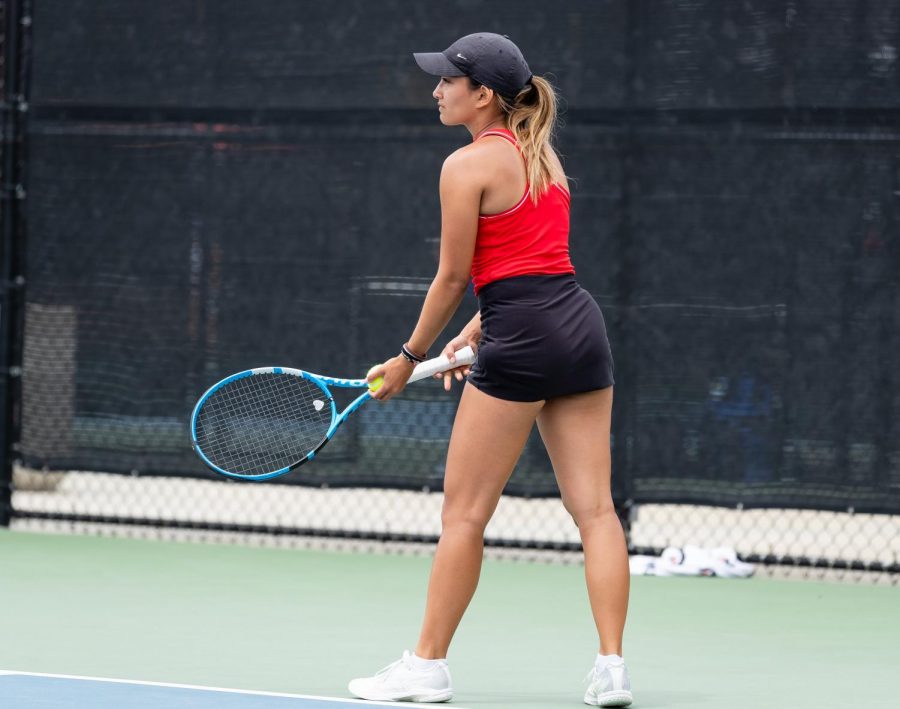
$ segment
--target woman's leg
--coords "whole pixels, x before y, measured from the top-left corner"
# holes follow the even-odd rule
[[[626,539],[612,501],[610,481],[611,475],[610,433],[613,389],[609,388],[548,400],[537,418],[539,430],[552,462],[560,488],[563,502],[578,527],[584,548],[586,580],[593,616],[600,637],[600,654],[622,654],[622,640],[627,610],[630,581]]]
[[[503,489],[519,457],[543,402],[511,402],[490,396],[466,383],[456,416],[449,445],[445,475],[441,535],[432,565],[425,614],[416,653],[421,658],[445,658],[453,635],[475,591],[482,563],[484,530],[497,505]]]

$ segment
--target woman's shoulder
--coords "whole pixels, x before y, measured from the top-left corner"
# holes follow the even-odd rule
[[[445,168],[454,168],[484,175],[498,171],[504,173],[520,169],[521,159],[516,150],[511,150],[512,144],[506,138],[492,135],[485,135],[476,140],[457,149],[445,159]]]
[[[470,179],[480,180],[489,172],[491,167],[495,166],[504,156],[496,149],[503,146],[489,145],[487,140],[482,139],[459,148],[447,156],[444,161],[442,171],[442,176],[452,176],[458,174],[465,174]]]
[[[509,140],[495,136],[485,136],[457,149],[446,158],[445,162],[450,161],[470,164],[485,161],[496,160],[498,156],[504,156],[508,148]]]

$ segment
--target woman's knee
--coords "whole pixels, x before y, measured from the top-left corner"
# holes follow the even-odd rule
[[[481,505],[454,501],[445,497],[441,515],[442,530],[453,530],[466,531],[482,535],[490,519],[492,511]]]
[[[612,519],[619,519],[612,499],[608,499],[589,506],[581,505],[575,505],[567,506],[567,510],[572,517],[576,525],[581,529],[599,523],[604,523]]]

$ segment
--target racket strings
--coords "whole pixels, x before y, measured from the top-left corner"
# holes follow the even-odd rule
[[[233,381],[216,391],[205,401],[198,414],[196,426],[197,445],[205,456],[216,466],[228,472],[244,475],[257,475],[276,471],[297,464],[321,443],[332,421],[332,410],[327,392],[311,381],[295,375],[267,373],[244,377]]]

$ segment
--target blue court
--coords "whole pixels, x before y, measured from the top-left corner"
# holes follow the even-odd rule
[[[6,672],[0,671],[0,707],[8,709],[137,709],[341,709],[364,706],[385,707],[398,705],[377,702],[268,692],[262,692],[184,685],[34,673]],[[404,707],[425,707],[421,704],[404,703]]]

